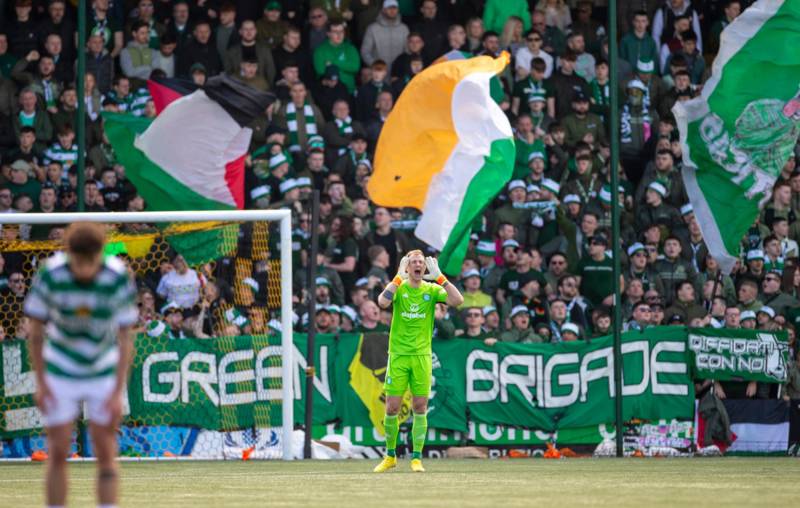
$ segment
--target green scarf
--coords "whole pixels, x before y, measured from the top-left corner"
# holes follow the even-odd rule
[[[353,133],[352,120],[350,116],[348,116],[344,119],[335,118],[335,121],[338,131],[341,136],[345,137]],[[337,150],[337,155],[340,156],[344,155],[347,151],[347,147],[342,147]]]
[[[287,126],[289,131],[289,152],[298,152],[302,150],[299,142],[297,116],[297,110],[293,102],[289,102],[286,109]],[[303,114],[305,122],[305,132],[307,136],[318,134],[313,108],[306,102],[303,107]]]

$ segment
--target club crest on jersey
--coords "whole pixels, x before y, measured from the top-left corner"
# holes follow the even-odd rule
[[[423,296],[423,300],[428,301],[430,300],[430,295],[428,294],[424,294]]]
[[[75,311],[75,315],[76,317],[85,318],[89,317],[91,314],[91,309],[87,307],[77,307]]]

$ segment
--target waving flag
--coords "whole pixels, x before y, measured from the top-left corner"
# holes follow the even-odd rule
[[[414,78],[407,86],[384,124],[376,149],[375,170],[368,184],[369,197],[379,205],[390,207],[413,207],[422,211],[422,217],[415,231],[416,236],[441,252],[440,263],[447,274],[459,273],[468,245],[472,224],[511,177],[515,156],[513,136],[509,121],[490,95],[490,80],[505,68],[510,59],[505,52],[500,58],[482,57],[444,61],[428,68]]]
[[[719,53],[714,62],[712,78],[705,84],[701,96],[688,102],[679,102],[672,108],[679,126],[683,151],[683,179],[704,238],[711,254],[725,273],[730,273],[739,256],[741,239],[758,215],[760,209],[771,197],[772,189],[789,157],[800,134],[800,22],[800,0],[759,0],[723,31]]]
[[[147,202],[149,210],[198,210],[244,208],[244,162],[253,132],[246,126],[274,100],[273,95],[258,91],[225,75],[210,78],[203,88],[179,98],[171,97],[172,101],[165,100],[164,109],[154,120],[123,114],[103,113],[106,133],[119,161],[125,166],[127,175]]]

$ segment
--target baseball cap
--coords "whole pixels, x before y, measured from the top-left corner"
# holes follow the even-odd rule
[[[272,0],[267,2],[264,9],[265,11],[276,10],[281,11],[282,7],[280,2],[276,0]]]
[[[747,310],[740,313],[740,322],[742,322],[746,320],[755,320],[756,318],[756,313],[751,310]]]
[[[338,80],[340,73],[338,66],[334,65],[328,65],[325,69],[323,76],[323,79],[332,80]]]
[[[574,333],[577,337],[578,336],[580,335],[580,331],[579,326],[573,323],[564,323],[561,327],[561,333],[570,332]]]
[[[522,313],[526,313],[529,314],[529,310],[526,306],[522,305],[517,305],[512,308],[510,315],[511,318],[513,318],[517,315]]]
[[[764,261],[764,254],[762,250],[760,249],[754,249],[747,252],[747,261],[760,260]]]
[[[326,286],[331,287],[331,283],[327,277],[319,276],[321,277],[316,277],[315,282],[317,286]]]
[[[657,181],[653,181],[648,185],[648,189],[651,189],[658,193],[662,198],[666,197],[667,193],[667,190],[665,186],[661,183]]]
[[[643,59],[639,58],[641,59],[637,59],[636,66],[636,72],[643,74],[653,74],[655,71],[655,65],[652,59],[648,58]]]
[[[461,277],[463,281],[464,280],[471,277],[480,277],[480,273],[478,270],[474,269],[470,269],[463,273]]]
[[[545,160],[545,156],[543,152],[539,151],[534,151],[529,154],[528,159],[528,163],[529,163],[535,159],[538,159]]]
[[[489,305],[491,306],[487,306],[483,307],[482,311],[484,316],[488,316],[490,314],[494,312],[497,312],[497,308],[493,306]]]
[[[589,100],[585,93],[582,91],[578,91],[574,93],[572,101],[575,102],[588,102]]]
[[[768,315],[771,319],[775,319],[776,313],[775,311],[772,307],[768,306],[762,306],[756,313],[756,314],[760,313],[764,313]]]
[[[581,203],[581,199],[579,195],[575,194],[569,194],[564,197],[563,202],[565,204],[576,203],[580,204]]]
[[[684,216],[694,212],[693,207],[691,203],[681,206],[680,211],[681,215]]]
[[[494,242],[490,240],[479,240],[476,246],[476,251],[478,255],[490,256],[494,256],[496,254],[496,250]]]
[[[512,180],[508,185],[508,191],[510,192],[517,188],[521,188],[526,189],[526,185],[524,181],[522,180],[516,179],[518,180]]]
[[[645,247],[642,243],[638,242],[637,242],[628,247],[627,252],[628,256],[631,257],[635,254],[640,251],[646,251]]]
[[[170,301],[160,308],[162,315],[167,315],[173,312],[181,312],[181,308],[175,301]]]
[[[554,194],[558,194],[560,190],[560,185],[550,178],[546,178],[542,180],[541,187],[553,193]]]
[[[590,243],[597,243],[602,244],[607,246],[608,245],[608,241],[607,237],[603,234],[599,233],[594,235],[590,238]]]
[[[399,4],[397,0],[384,0],[382,8],[384,9],[392,7],[398,8]]]
[[[516,240],[512,239],[507,239],[509,240],[505,240],[502,244],[502,248],[504,249],[508,247],[518,248],[521,246],[520,245]]]

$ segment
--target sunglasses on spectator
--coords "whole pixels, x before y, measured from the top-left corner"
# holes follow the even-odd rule
[[[646,299],[647,301],[654,302],[660,302],[661,300],[660,296],[647,296]]]
[[[648,306],[641,306],[636,309],[640,312],[648,313],[652,312],[651,308]]]

